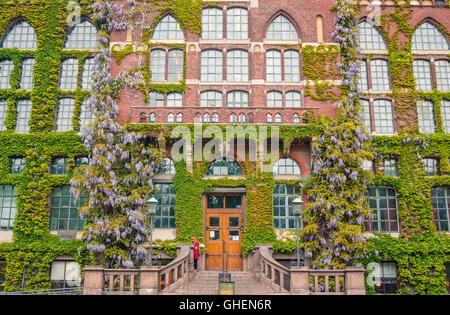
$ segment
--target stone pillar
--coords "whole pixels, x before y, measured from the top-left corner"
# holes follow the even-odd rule
[[[103,272],[103,267],[101,266],[86,266],[84,270],[84,285],[83,294],[86,295],[102,295],[104,279]]]
[[[365,271],[364,268],[360,267],[349,267],[345,269],[345,286],[346,294],[349,295],[364,295],[366,294],[365,289],[365,280],[364,275]]]
[[[140,270],[140,284],[139,295],[157,295],[159,291],[159,267],[153,266],[142,266]]]
[[[309,268],[305,266],[302,267],[292,266],[290,270],[291,279],[290,280],[290,289],[292,295],[308,295],[310,294],[309,289]]]

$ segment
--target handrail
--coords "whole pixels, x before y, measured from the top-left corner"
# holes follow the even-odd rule
[[[191,246],[187,245],[180,246],[180,251],[176,258],[172,262],[165,266],[160,269],[158,277],[159,281],[159,292],[165,292],[169,291],[178,287],[183,283],[185,279],[185,275],[189,272],[189,262],[191,254]]]
[[[270,253],[268,246],[259,246],[259,252],[261,259],[260,273],[264,276],[265,280],[269,282],[272,286],[278,289],[282,292],[290,292],[290,270],[286,267],[282,265],[274,259]]]

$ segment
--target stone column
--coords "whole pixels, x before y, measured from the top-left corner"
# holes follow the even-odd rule
[[[84,270],[84,285],[83,294],[86,295],[102,295],[104,278],[103,273],[103,267],[101,266],[86,266]]]
[[[153,266],[142,266],[140,270],[140,284],[139,295],[157,295],[159,291],[159,267]]]
[[[365,289],[365,283],[364,272],[365,272],[364,268],[360,267],[349,267],[345,269],[345,290],[347,295],[364,295],[366,294]]]
[[[291,274],[290,283],[290,289],[292,295],[308,295],[310,294],[309,289],[309,268],[305,266],[299,267],[296,266],[292,266],[290,270],[290,276]]]

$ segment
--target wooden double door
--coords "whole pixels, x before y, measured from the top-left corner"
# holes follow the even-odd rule
[[[243,215],[244,211],[243,206],[243,195],[227,194],[216,195],[206,195],[206,217],[205,224],[206,256],[206,269],[216,271],[225,269],[229,271],[243,271],[243,259],[241,246],[242,238]]]

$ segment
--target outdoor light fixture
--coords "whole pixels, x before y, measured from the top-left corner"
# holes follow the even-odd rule
[[[153,265],[152,256],[153,247],[152,245],[153,223],[153,219],[156,214],[156,211],[157,207],[159,204],[158,200],[155,198],[153,197],[147,201],[148,211],[148,212],[150,219],[150,238],[149,257],[149,265],[151,266]]]
[[[296,218],[297,241],[297,249],[296,247],[297,253],[297,257],[296,266],[300,268],[300,258],[299,239],[299,235],[300,221],[302,213],[304,201],[302,200],[301,195],[291,202],[291,203],[293,207],[293,211]]]

